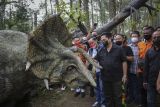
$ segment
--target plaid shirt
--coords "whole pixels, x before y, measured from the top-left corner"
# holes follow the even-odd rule
[[[130,69],[130,73],[136,74],[138,69],[138,65],[139,55],[139,49],[137,44],[137,46],[133,44],[128,45],[130,46],[133,52],[134,58],[134,60],[131,64]]]

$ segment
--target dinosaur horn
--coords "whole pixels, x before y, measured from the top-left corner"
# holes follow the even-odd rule
[[[86,67],[85,67],[83,63],[80,59],[80,58],[75,55],[72,51],[68,50],[64,50],[63,52],[63,56],[71,58],[75,60],[76,64],[80,70],[79,70],[89,81],[93,86],[96,86],[96,84],[91,73],[91,71],[90,73]]]
[[[93,61],[93,59],[82,49],[74,46],[69,49],[73,51],[73,52],[77,52],[76,51],[80,53],[86,58],[88,62],[97,68],[102,69],[102,67],[98,64]]]
[[[48,79],[44,79],[44,83],[46,88],[47,88],[48,91],[49,89],[49,83]]]

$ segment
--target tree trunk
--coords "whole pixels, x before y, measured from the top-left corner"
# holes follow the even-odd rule
[[[10,4],[9,7],[9,21],[13,20],[12,19],[12,4]],[[11,29],[12,25],[13,24],[8,24],[8,29]]]
[[[109,5],[108,3],[109,11],[109,15],[110,21],[115,15],[116,17],[116,1],[114,0],[109,0]]]
[[[56,4],[56,9],[57,7],[56,12],[57,13],[61,12],[60,11],[59,4],[59,0],[55,0]]]
[[[137,28],[137,13],[133,13],[131,16],[130,21],[131,19],[131,31],[135,31]]]
[[[94,23],[94,18],[93,13],[94,15],[93,10],[93,0],[91,0],[91,15],[92,27]]]
[[[120,1],[117,1],[116,5],[117,3],[117,15],[121,10],[122,4],[122,0],[118,0]],[[117,32],[120,32],[121,28],[121,23],[118,27],[117,25]]]
[[[47,0],[45,0],[45,11],[46,17],[48,14],[47,4]]]
[[[19,3],[16,1],[9,0],[11,1],[5,0],[0,0],[0,30],[5,29],[5,15],[6,5],[13,3]]]
[[[82,0],[78,0],[79,6],[80,9],[82,6]]]
[[[37,26],[37,12],[34,12],[34,28],[38,27]]]
[[[1,0],[0,5],[1,3],[0,10],[0,30],[5,29],[5,24],[4,19],[5,15],[6,3],[5,4],[6,0]]]
[[[157,14],[155,14],[155,19],[153,23],[153,26],[157,26],[155,27],[160,26],[160,14],[155,13]],[[158,0],[154,0],[153,2],[155,3],[154,7],[159,8],[160,7],[159,3],[160,5],[160,1]]]
[[[73,7],[73,0],[70,0],[70,13],[72,11]]]
[[[52,0],[50,0],[50,4],[51,10],[51,14],[53,14],[53,9]]]
[[[83,0],[84,11],[86,15],[84,16],[86,16],[86,20],[85,24],[87,27],[88,30],[90,27],[89,12],[89,4],[88,6],[89,0]]]
[[[115,27],[119,24],[121,23],[129,16],[135,11],[133,10],[131,14],[131,7],[137,9],[138,9],[143,6],[145,5],[145,3],[149,0],[135,0],[133,1],[132,1],[118,14],[109,22],[102,27],[97,29],[96,30],[98,34],[101,34],[103,32],[109,32]]]
[[[99,0],[97,1],[100,9],[99,13],[100,11],[100,19],[102,26],[105,22],[105,14],[104,1],[103,0]]]
[[[116,16],[116,0],[109,0],[109,5],[108,3],[109,11],[109,18],[110,20],[114,17]],[[115,34],[117,31],[115,27],[114,30]]]

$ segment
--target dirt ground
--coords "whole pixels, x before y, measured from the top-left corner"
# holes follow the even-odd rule
[[[23,101],[15,107],[91,107],[92,105],[95,101],[95,97],[90,97],[89,95],[89,91],[87,90],[85,98],[81,98],[81,96],[75,97],[74,96],[74,92],[69,90],[69,89],[64,90],[66,91],[61,91],[60,88],[56,88],[58,89],[54,89],[53,91],[49,91],[45,89],[40,89],[36,95],[37,96],[35,96],[28,100],[28,99],[24,101]],[[134,104],[127,104],[127,107],[138,107]]]
[[[23,103],[22,105],[18,106],[19,107],[92,107],[92,105],[95,101],[95,97],[90,97],[89,94],[89,89],[87,89],[85,98],[80,97],[82,96],[74,97],[74,91],[69,90],[71,89],[67,89],[63,91],[62,92],[60,88],[57,88],[52,91],[49,91],[45,89],[41,89],[39,90],[37,95],[34,97],[33,97],[28,101],[26,102],[29,102],[29,106],[25,106],[27,105]],[[134,104],[128,104],[127,107],[138,107]]]
[[[95,100],[95,97],[90,97],[88,91],[87,92],[85,98],[81,98],[81,96],[75,97],[74,96],[74,92],[73,92],[68,89],[64,91],[59,90],[61,89],[57,89],[53,91],[49,91],[43,90],[40,95],[37,96],[39,97],[32,98],[30,104],[31,102],[32,107],[91,107]]]

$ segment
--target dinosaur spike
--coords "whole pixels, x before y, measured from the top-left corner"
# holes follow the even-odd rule
[[[71,49],[77,51],[83,54],[83,55],[87,60],[87,61],[93,65],[94,66],[100,69],[102,68],[99,64],[95,63],[91,57],[82,49],[77,47],[73,47],[78,49]]]

